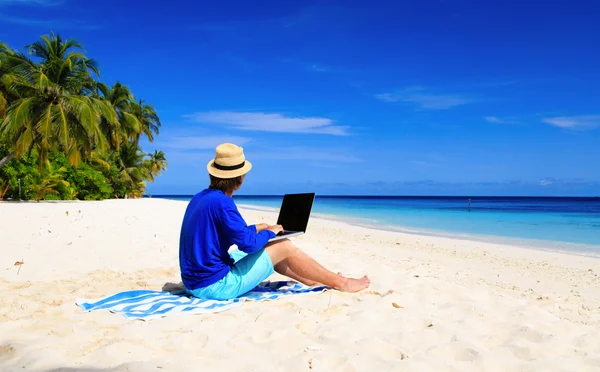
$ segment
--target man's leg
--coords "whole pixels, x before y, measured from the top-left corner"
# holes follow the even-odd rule
[[[294,273],[284,260],[275,265],[274,266],[274,270],[278,273],[285,276],[302,283],[308,286],[316,286],[322,284],[318,282],[304,278]]]
[[[370,283],[369,277],[365,276],[359,279],[347,278],[326,269],[314,260],[292,244],[289,240],[285,239],[266,246],[265,249],[269,255],[276,271],[308,285],[313,285],[320,283],[345,292],[357,292],[368,287]]]

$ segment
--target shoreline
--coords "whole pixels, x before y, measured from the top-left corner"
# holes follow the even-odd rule
[[[600,245],[596,245],[561,241],[509,237],[493,235],[474,234],[421,229],[416,229],[402,226],[388,225],[381,225],[370,223],[366,219],[329,214],[313,213],[311,218],[347,223],[347,224],[381,231],[394,232],[418,236],[425,236],[452,239],[511,246],[539,251],[560,253],[591,258],[600,259]],[[253,205],[238,203],[240,209],[252,210],[262,212],[277,213],[279,209],[266,206]],[[572,246],[578,248],[573,250],[563,248],[567,246]]]
[[[187,202],[162,199],[133,199],[74,203],[0,203],[0,257],[4,257],[4,270],[0,270],[0,297],[0,369],[10,371],[85,370],[89,369],[143,371],[160,369],[166,371],[195,371],[200,364],[207,370],[268,370],[305,371],[311,364],[315,370],[428,370],[445,371],[468,370],[596,370],[600,367],[598,329],[600,325],[600,260],[513,246],[379,230],[314,217],[309,233],[292,239],[293,243],[327,268],[351,277],[370,275],[371,287],[353,295],[332,290],[321,294],[288,297],[273,301],[253,302],[219,313],[173,316],[147,322],[131,321],[107,311],[85,312],[74,304],[77,298],[99,298],[119,292],[142,289],[160,291],[168,285],[180,284],[178,246],[181,223]],[[247,223],[271,222],[276,213],[239,208]],[[285,279],[276,273],[269,280]]]
[[[337,215],[312,212],[311,219],[344,223],[352,226],[386,232],[405,234],[420,237],[426,237],[441,238],[453,240],[475,242],[520,248],[534,251],[563,254],[594,259],[600,259],[600,245],[596,245],[561,241],[511,237],[494,235],[474,234],[434,230],[418,229],[403,226],[389,225],[380,225],[368,222],[367,218],[348,217]],[[64,204],[97,203],[118,201],[161,200],[178,203],[183,203],[187,205],[188,201],[171,199],[159,197],[144,197],[140,198],[116,199],[108,199],[96,201],[90,200],[69,200],[15,201],[8,200],[0,201],[0,205],[4,204],[32,204],[36,205],[49,204]],[[257,212],[278,213],[279,209],[273,207],[239,203],[240,213],[244,210]],[[564,249],[565,246],[579,247],[578,250]],[[598,252],[590,252],[590,250],[598,250]]]

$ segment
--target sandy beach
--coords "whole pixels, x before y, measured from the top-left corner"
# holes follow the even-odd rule
[[[1,304],[0,309],[0,370],[5,371],[150,371],[535,371],[600,371],[600,260],[595,258],[457,239],[413,235],[371,229],[323,219],[311,219],[307,234],[294,240],[298,246],[331,269],[353,276],[370,275],[372,287],[355,295],[333,291],[258,303],[250,303],[221,313],[175,316],[149,321],[131,321],[107,311],[85,312],[75,305],[76,298],[97,298],[128,289],[162,289],[166,284],[179,284],[178,253],[179,228],[187,203],[157,199],[56,203],[0,203]],[[276,222],[275,213],[242,209],[247,223]]]

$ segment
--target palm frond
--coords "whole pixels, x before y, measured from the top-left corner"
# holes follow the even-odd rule
[[[5,42],[0,42],[0,53],[5,53],[7,54],[12,52],[12,51]]]
[[[15,102],[8,108],[6,117],[3,122],[0,131],[1,132],[9,136],[18,132],[21,127],[30,127],[32,122],[32,107],[36,99],[35,97],[30,97],[21,99]]]
[[[98,113],[100,118],[104,119],[109,123],[113,125],[118,125],[118,121],[117,114],[111,104],[111,103],[94,97],[90,97],[89,100],[90,104]]]
[[[34,136],[33,128],[28,127],[22,132],[13,139],[15,155],[20,156],[24,154],[33,146]]]
[[[74,116],[77,120],[76,124],[83,129],[86,134],[90,135],[95,133],[94,126],[98,124],[98,115],[94,111],[90,104],[88,97],[76,96],[64,97],[63,101],[65,109],[68,113]]]
[[[56,116],[55,123],[57,123],[58,131],[58,137],[62,143],[63,146],[67,146],[69,139],[69,126],[67,118],[67,114],[64,109],[63,105],[55,105]]]
[[[7,105],[7,101],[1,91],[0,94],[0,128],[2,125],[1,123],[6,114]]]
[[[37,41],[30,45],[26,46],[26,47],[29,51],[29,53],[41,58],[48,59],[52,58],[51,57],[49,53],[50,53],[50,48],[48,48],[49,42],[50,41],[46,35],[45,35],[41,37],[43,41]]]
[[[52,86],[52,85],[47,75],[40,71],[39,76],[38,75],[36,80],[37,80],[36,84],[38,89],[42,91],[47,90],[48,88]]]
[[[141,133],[142,129],[142,125],[136,116],[128,112],[122,112],[122,127],[125,133],[124,133],[126,137],[131,138],[136,134]]]
[[[51,139],[53,135],[52,126],[52,106],[53,105],[49,104],[42,115],[39,119],[36,126],[36,131],[40,136],[40,142],[41,146],[45,148],[49,148]]]
[[[69,163],[75,166],[79,166],[80,163],[81,165],[82,160],[82,156],[81,152],[78,147],[76,143],[72,143],[68,146],[67,153],[67,159]]]
[[[102,158],[100,154],[96,152],[92,152],[89,159],[91,163],[98,165],[106,170],[110,170],[110,166],[111,166],[110,162],[109,162]]]
[[[97,82],[96,88],[97,86],[97,91],[102,94],[102,95],[106,100],[110,93],[110,88],[106,84],[101,82]]]

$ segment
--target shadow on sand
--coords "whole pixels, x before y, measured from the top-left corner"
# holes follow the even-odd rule
[[[171,292],[176,292],[183,291],[186,289],[185,288],[182,282],[176,283],[168,282],[164,284],[162,288],[162,291]]]

